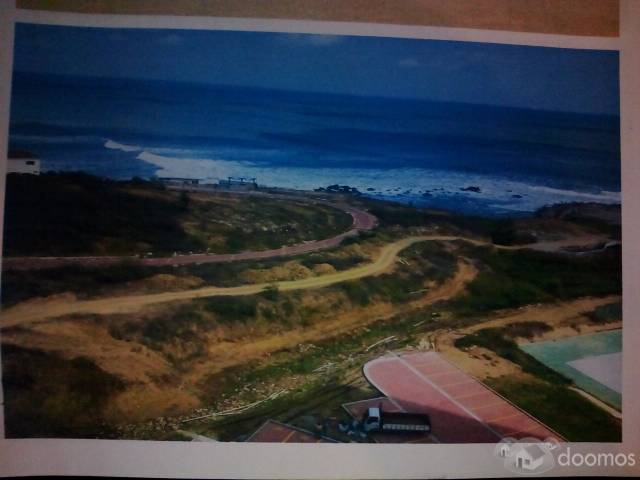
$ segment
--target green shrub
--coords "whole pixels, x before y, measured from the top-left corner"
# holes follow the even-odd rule
[[[143,337],[153,343],[164,343],[172,340],[185,341],[190,341],[196,338],[197,334],[197,329],[205,325],[205,321],[201,313],[188,306],[181,308],[169,315],[157,317],[150,320],[145,323],[142,329],[142,333]]]
[[[47,173],[39,176],[27,175],[8,175],[6,189],[4,251],[5,256],[34,255],[119,255],[152,252],[156,255],[169,255],[175,252],[202,251],[213,246],[220,254],[220,247],[228,252],[269,249],[306,240],[326,238],[342,233],[350,227],[353,218],[345,212],[323,205],[300,205],[292,201],[244,198],[233,204],[202,201],[184,191],[177,193],[169,191],[153,182],[146,182],[138,178],[128,182],[110,180],[86,174],[85,173]],[[227,240],[222,246],[218,243],[220,238]],[[216,238],[215,244],[210,244],[210,238]],[[264,228],[264,222],[273,227]]]
[[[286,298],[284,302],[282,304],[282,308],[285,315],[290,316],[294,313],[295,309],[295,306],[293,302],[292,302],[290,298]]]
[[[274,301],[278,300],[280,293],[279,289],[277,285],[268,285],[262,290],[261,295],[264,298],[270,301]]]
[[[592,323],[603,324],[619,321],[622,319],[622,302],[616,302],[610,304],[602,305],[598,307],[593,311],[588,313],[587,315]]]
[[[486,381],[488,385],[506,398],[562,435],[569,441],[582,442],[621,442],[621,422],[576,392],[569,389],[562,385],[558,385],[539,380],[533,381],[524,381],[504,376],[497,378],[491,378]]]
[[[356,280],[354,281],[349,281],[338,284],[339,288],[345,293],[351,302],[357,305],[364,306],[368,305],[371,301],[369,292],[366,286],[362,284],[362,282]]]
[[[506,219],[497,223],[491,233],[492,243],[500,245],[510,245],[527,244],[536,242],[537,238],[529,233],[523,232],[518,230],[515,221],[510,219]]]
[[[129,321],[122,323],[117,323],[109,325],[108,330],[110,335],[114,338],[118,340],[129,340],[133,339],[140,329],[140,326],[134,322]]]
[[[67,437],[80,438],[100,436],[107,437],[111,434],[103,425],[103,410],[110,398],[124,389],[125,385],[119,378],[103,370],[89,359],[80,357],[69,360],[55,355],[36,350],[7,345],[2,345],[4,405],[6,436],[10,438],[41,437]]]
[[[622,286],[621,263],[621,249],[616,247],[596,255],[578,257],[565,254],[555,254],[529,250],[503,251],[466,246],[469,255],[482,261],[487,267],[467,287],[468,292],[451,303],[454,309],[463,314],[477,314],[497,309],[514,308],[529,304],[549,301],[553,299],[567,299],[585,296],[599,296],[620,293]]]
[[[36,270],[8,270],[2,272],[2,305],[7,306],[15,304],[30,298],[47,296],[62,292],[73,291],[81,297],[91,295],[95,295],[109,288],[123,283],[142,279],[161,272],[150,267],[145,267],[124,261],[122,263],[106,267],[85,267],[77,265],[72,265],[56,268]]]
[[[352,255],[345,257],[333,257],[328,255],[318,254],[314,254],[301,260],[301,264],[306,267],[311,269],[317,265],[322,264],[328,264],[338,271],[346,270],[354,267],[368,260],[367,258],[361,255]]]
[[[474,346],[479,346],[491,350],[501,357],[520,366],[526,372],[553,383],[568,385],[571,381],[538,361],[533,357],[519,348],[516,342],[507,336],[510,332],[512,334],[519,329],[530,332],[532,328],[531,324],[519,325],[513,323],[511,327],[495,328],[486,328],[460,338],[455,340],[454,345],[460,349],[468,348]]]
[[[252,296],[241,296],[237,297],[214,297],[201,300],[202,305],[205,310],[212,312],[216,315],[216,320],[223,323],[232,323],[237,321],[244,322],[255,317],[257,312],[257,299]]]
[[[82,173],[48,173],[39,176],[27,175],[11,175],[7,176],[5,215],[4,252],[5,256],[28,255],[53,255],[102,254],[105,247],[111,254],[122,254],[151,249],[155,252],[169,253],[178,250],[191,250],[200,248],[180,226],[183,209],[173,196],[137,195],[126,189],[126,183],[109,180]],[[138,180],[136,188],[156,189],[151,183],[141,186]]]
[[[534,337],[553,330],[551,326],[543,322],[537,321],[525,321],[521,322],[517,322],[508,324],[503,327],[503,331],[506,336],[512,338],[523,338],[532,339]]]

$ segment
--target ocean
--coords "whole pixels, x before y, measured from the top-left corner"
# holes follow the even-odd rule
[[[10,147],[31,151],[41,158],[43,171],[82,171],[116,179],[168,177],[198,178],[209,184],[231,176],[257,178],[258,184],[309,190],[336,184],[351,186],[372,197],[487,216],[516,216],[529,214],[544,205],[578,201],[619,203],[621,199],[619,117],[404,99],[394,99],[169,82],[43,75],[15,72],[12,89]]]

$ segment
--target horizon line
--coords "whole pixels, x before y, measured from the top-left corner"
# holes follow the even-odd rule
[[[60,73],[42,72],[14,69],[12,73],[12,83],[16,81],[15,75],[42,77],[70,78],[84,80],[138,82],[152,82],[170,84],[192,85],[202,87],[229,89],[238,89],[275,92],[282,93],[291,93],[347,97],[363,99],[374,99],[405,102],[420,102],[436,104],[472,106],[521,111],[575,115],[594,117],[620,117],[620,106],[618,103],[618,112],[613,113],[607,112],[600,113],[565,110],[555,110],[542,108],[504,105],[476,102],[469,102],[440,100],[421,97],[415,97],[384,95],[372,95],[313,90],[291,89],[263,86],[216,83],[209,83],[202,81],[193,81],[187,80],[115,76],[102,76],[66,73]]]

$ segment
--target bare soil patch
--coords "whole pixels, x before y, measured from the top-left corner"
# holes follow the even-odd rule
[[[464,370],[480,379],[505,375],[514,375],[519,376],[523,374],[519,366],[500,357],[491,351],[477,346],[464,351],[453,346],[455,340],[481,329],[501,327],[511,323],[530,321],[541,321],[554,328],[550,331],[537,335],[530,339],[518,338],[519,343],[562,338],[584,333],[590,333],[619,327],[621,322],[602,325],[590,324],[586,313],[593,311],[597,306],[608,304],[619,300],[619,296],[612,295],[600,298],[583,298],[571,301],[540,305],[527,306],[514,311],[500,312],[484,321],[480,320],[472,326],[455,331],[438,331],[431,335],[440,353]]]

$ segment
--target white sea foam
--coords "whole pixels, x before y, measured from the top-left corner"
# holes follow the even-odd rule
[[[123,144],[114,141],[110,139],[107,139],[104,146],[109,149],[114,149],[129,152],[141,151],[143,147]]]
[[[220,160],[204,159],[182,158],[175,158],[157,154],[147,150],[143,150],[137,157],[138,159],[156,166],[161,169],[155,174],[160,177],[196,178],[203,179],[205,183],[213,183],[231,176],[247,175],[243,173],[247,171],[251,168],[250,163],[244,166],[239,162]]]
[[[334,184],[348,185],[368,194],[410,201],[421,200],[441,200],[445,201],[468,200],[481,202],[494,211],[513,211],[530,212],[549,204],[577,201],[591,201],[603,203],[620,203],[621,197],[619,192],[604,191],[600,192],[586,192],[566,190],[522,182],[489,175],[417,168],[375,169],[298,167],[267,166],[254,163],[216,159],[179,158],[158,154],[159,149],[146,149],[136,157],[159,168],[157,176],[165,177],[199,178],[205,183],[215,183],[230,176],[256,177],[260,184],[279,187],[309,190]],[[480,192],[464,191],[460,189],[473,185],[480,188]],[[427,192],[432,196],[422,197]]]
[[[602,191],[597,193],[573,191],[574,190],[562,190],[544,186],[531,186],[530,190],[535,191],[550,195],[561,196],[566,196],[574,198],[579,198],[587,200],[598,201],[602,202],[606,200],[614,202],[620,202],[621,196],[620,192]]]

